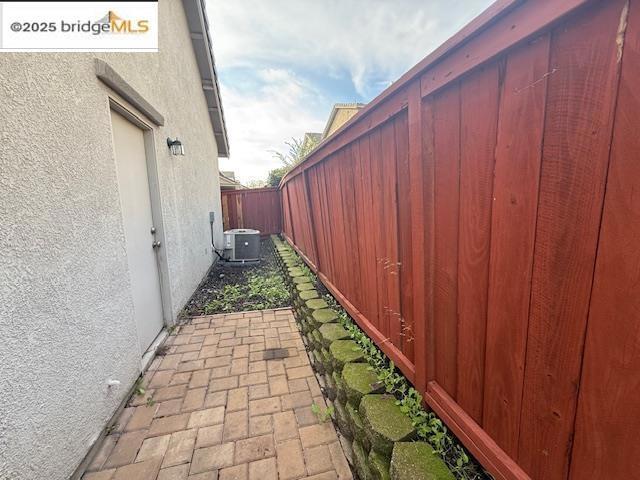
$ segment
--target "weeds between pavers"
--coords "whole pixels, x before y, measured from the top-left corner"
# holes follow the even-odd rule
[[[326,323],[332,324],[337,321],[349,332],[350,338],[357,344],[353,349],[359,358],[361,352],[378,381],[375,385],[394,398],[393,402],[401,413],[409,417],[414,428],[417,439],[427,443],[416,442],[416,451],[429,450],[429,469],[442,460],[458,480],[479,480],[492,478],[473,460],[435,413],[423,409],[421,396],[396,369],[394,365],[359,328],[302,261],[289,247],[278,239],[281,246],[277,249],[286,255],[286,267],[295,267],[294,275],[307,277],[308,282],[304,282],[304,290],[299,288],[298,282],[293,283],[298,295],[303,291],[308,290],[320,293],[320,297],[325,299],[330,308],[313,312],[314,329]],[[360,412],[349,401],[346,405],[346,414],[355,430],[353,444],[355,467],[362,478],[378,478],[382,476],[378,468],[372,469],[366,464],[367,437]],[[326,352],[321,338],[310,342],[313,354]],[[442,463],[442,467],[433,472],[437,478],[446,478],[451,476]],[[404,478],[406,470],[397,466],[392,471],[392,479]],[[332,393],[331,397],[336,398],[335,383],[332,376],[328,390]],[[318,323],[316,315],[320,312],[326,312],[326,320]],[[376,462],[376,467],[386,468],[386,462]],[[415,462],[420,460],[414,458],[407,461]],[[317,350],[318,345],[322,346],[322,350]],[[405,446],[401,441],[396,445]],[[294,306],[296,301],[294,294]]]

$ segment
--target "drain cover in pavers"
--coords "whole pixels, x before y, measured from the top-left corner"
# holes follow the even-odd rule
[[[264,350],[263,355],[263,360],[281,359],[286,358],[290,355],[288,349],[282,348],[272,348]]]

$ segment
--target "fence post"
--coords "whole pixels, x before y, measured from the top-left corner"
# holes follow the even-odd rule
[[[425,175],[423,158],[421,100],[420,81],[415,81],[409,87],[408,98],[409,173],[410,181],[409,201],[410,205],[412,255],[413,263],[412,268],[413,312],[414,324],[415,386],[422,395],[426,391],[427,373],[427,353],[433,350],[427,344],[427,323],[431,318],[430,306],[431,302],[428,292],[432,286],[432,282],[427,282],[426,277],[428,273],[426,266],[427,259],[431,263],[431,250],[425,234],[425,224],[433,216],[425,208]]]
[[[307,204],[307,210],[309,218],[310,227],[311,231],[311,238],[313,254],[313,258],[315,261],[315,265],[318,272],[322,271],[321,270],[320,265],[320,260],[318,252],[317,243],[317,239],[316,234],[317,232],[313,214],[313,207],[310,193],[308,175],[308,170],[306,169],[302,172],[303,177],[305,194],[305,200]]]

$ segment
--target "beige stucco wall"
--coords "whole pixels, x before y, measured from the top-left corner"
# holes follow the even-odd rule
[[[336,114],[328,130],[325,138],[331,135],[349,120],[358,113],[359,109],[357,108],[339,108],[336,112]]]
[[[160,52],[156,54],[0,54],[0,440],[0,479],[66,479],[76,468],[140,372],[140,356],[136,336],[110,128],[109,96],[119,99],[94,76],[94,57],[105,60],[165,117],[165,125],[154,130],[170,286],[170,318],[174,319],[215,258],[210,248],[209,211],[216,211],[216,220],[222,220],[219,193],[217,151],[182,5],[178,0],[159,1]],[[167,136],[181,138],[188,153],[183,157],[171,157],[166,146]],[[219,246],[222,240],[221,222],[216,222],[215,235]],[[121,388],[107,388],[107,379],[121,380]]]

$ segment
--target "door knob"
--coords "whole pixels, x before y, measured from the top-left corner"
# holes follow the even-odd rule
[[[155,241],[152,243],[152,247],[155,249],[160,247],[161,246],[161,242],[159,241]]]
[[[152,226],[150,230],[151,235],[152,234],[155,234],[156,232],[156,228]]]

